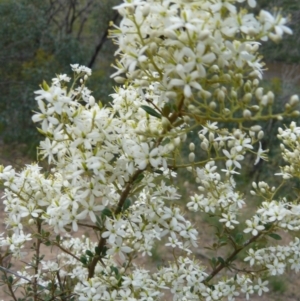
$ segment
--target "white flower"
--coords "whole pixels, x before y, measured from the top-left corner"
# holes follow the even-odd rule
[[[258,235],[258,232],[263,230],[266,228],[262,225],[259,225],[260,220],[258,216],[254,216],[253,220],[246,220],[246,225],[247,223],[248,228],[247,228],[243,231],[246,233],[252,232],[250,233],[254,236]]]
[[[259,163],[260,159],[267,161],[268,159],[267,155],[264,153],[266,153],[270,150],[263,150],[262,147],[261,142],[259,142],[259,148],[257,152],[257,157],[254,164],[255,165]]]

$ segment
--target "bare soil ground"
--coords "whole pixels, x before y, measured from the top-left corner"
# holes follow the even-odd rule
[[[271,286],[271,292],[270,292],[262,297],[254,296],[250,300],[257,301],[300,301],[300,280],[299,275],[293,273],[289,273],[281,277],[270,280]],[[9,147],[0,142],[0,165],[5,165],[3,166],[12,165],[21,168],[26,164],[30,163],[33,160],[23,155],[22,146]],[[210,226],[206,222],[202,221],[198,226],[199,232],[200,232],[201,242],[196,255],[206,266],[208,263],[207,256],[207,252],[203,247],[211,242],[212,238],[212,231]],[[162,261],[167,262],[170,258],[170,253],[166,251],[164,247],[158,246],[153,253],[152,261],[142,257],[138,259],[139,264],[151,270],[155,270],[156,266],[162,263]],[[0,205],[0,233],[5,232],[5,228],[4,219],[5,221],[4,207],[1,198]],[[46,258],[55,260],[58,250],[54,250],[51,254],[49,248],[43,248],[42,251]],[[3,287],[0,287],[0,300],[8,301],[12,300],[5,293]],[[28,252],[28,259],[32,251],[30,249],[30,244],[24,251]],[[242,295],[241,298],[236,298],[237,301],[247,300]],[[170,301],[172,300],[171,296],[166,295],[166,301]],[[76,235],[81,235],[85,233],[81,231]],[[4,194],[0,189],[0,197]],[[16,262],[16,268],[19,266]]]

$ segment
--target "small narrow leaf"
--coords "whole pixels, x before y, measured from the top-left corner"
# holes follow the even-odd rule
[[[218,257],[218,261],[222,264],[225,264],[225,262],[223,258],[222,257]]]
[[[87,264],[87,259],[85,255],[83,255],[80,257],[80,261],[84,264]]]
[[[93,257],[94,255],[90,250],[86,250],[85,254],[86,252],[86,256],[87,254],[89,257]]]
[[[143,105],[140,107],[148,113],[148,114],[157,118],[161,119],[161,114],[160,114],[157,112],[152,108],[148,106],[144,105]]]
[[[123,211],[125,211],[130,207],[131,203],[130,199],[126,199],[123,205],[122,210]]]
[[[46,81],[44,79],[42,83],[42,88],[44,91],[48,91],[50,89]]]
[[[281,236],[275,233],[269,233],[268,236],[269,236],[276,240],[281,240],[282,239]]]
[[[141,174],[139,175],[138,175],[134,182],[134,183],[138,183],[141,182],[144,177],[144,176],[145,175]]]
[[[102,215],[105,216],[111,217],[112,215],[112,214],[111,210],[106,207],[107,208],[104,208],[103,212],[102,210]]]
[[[95,253],[98,255],[102,254],[101,253],[101,251],[99,247],[97,245],[95,248]]]

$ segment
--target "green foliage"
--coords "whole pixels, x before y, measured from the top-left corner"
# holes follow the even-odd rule
[[[270,288],[272,292],[282,294],[287,290],[287,284],[284,279],[283,277],[270,277],[269,281],[270,285]]]
[[[92,4],[85,9],[86,2],[76,2],[77,14],[80,9],[84,11],[74,22],[70,20],[67,9],[71,2],[69,1],[12,0],[10,1],[0,1],[0,85],[1,89],[0,100],[0,134],[6,143],[15,141],[28,143],[30,149],[34,149],[38,138],[31,120],[32,110],[36,108],[36,103],[33,93],[41,83],[41,79],[51,82],[54,72],[67,73],[70,64],[78,63],[84,65],[88,65],[114,13],[111,8],[120,2],[119,0],[107,1],[87,1]],[[105,44],[97,55],[97,59],[93,65],[94,73],[93,79],[90,83],[91,89],[96,91],[95,96],[97,100],[113,92],[112,88],[112,82],[107,75],[112,72],[108,70],[114,53],[114,47],[110,41]]]

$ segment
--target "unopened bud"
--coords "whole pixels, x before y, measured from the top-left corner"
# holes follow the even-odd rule
[[[180,138],[178,137],[177,136],[174,140],[174,142],[175,146],[179,146],[181,142]]]
[[[264,133],[261,129],[261,131],[259,131],[258,136],[259,141],[260,140],[264,137]]]
[[[261,100],[260,104],[263,106],[267,106],[268,102],[268,97],[269,96],[265,95],[261,98]]]
[[[211,31],[206,29],[207,30],[204,30],[200,31],[199,35],[199,39],[201,40],[205,40],[206,39],[211,35]]]
[[[260,131],[262,127],[259,125],[254,125],[256,126],[251,126],[251,131],[257,132]]]
[[[290,105],[293,106],[294,106],[299,103],[299,99],[298,95],[293,95],[292,97],[291,95],[290,101]]]
[[[147,3],[146,3],[142,6],[141,10],[144,17],[147,17],[149,15],[150,11],[150,5]]]
[[[90,106],[94,106],[95,104],[95,98],[92,96],[90,96],[89,99],[89,104]]]
[[[259,111],[259,106],[258,105],[254,105],[250,107],[251,110],[255,112]]]
[[[121,76],[118,76],[114,77],[115,82],[119,84],[124,84],[126,80],[126,78]]]
[[[189,160],[191,163],[194,162],[195,158],[195,155],[192,151],[189,155]]]
[[[163,115],[161,121],[162,119],[162,125],[163,129],[164,129],[166,130],[170,128],[171,124],[169,120],[164,116]]]
[[[243,98],[243,102],[245,103],[249,103],[250,102],[252,98],[252,94],[250,93],[246,93]]]
[[[235,101],[237,98],[237,92],[236,91],[232,89],[230,93],[231,95],[231,99],[232,97]]]
[[[257,88],[255,92],[255,95],[258,100],[261,100],[263,96],[263,88],[261,87],[259,88]]]
[[[223,90],[219,90],[217,96],[218,101],[223,102],[224,102],[225,98],[225,94]]]
[[[216,109],[217,105],[214,101],[213,101],[209,103],[209,107],[213,110]]]
[[[195,144],[194,143],[190,143],[189,146],[190,151],[193,152],[195,149]]]
[[[243,114],[244,118],[250,118],[252,115],[251,111],[247,109],[243,111]]]
[[[208,142],[207,144],[204,140],[200,145],[203,150],[207,151],[208,149]]]
[[[275,97],[273,92],[271,91],[270,90],[267,94],[268,100],[268,104],[273,104],[274,103],[274,99]]]

